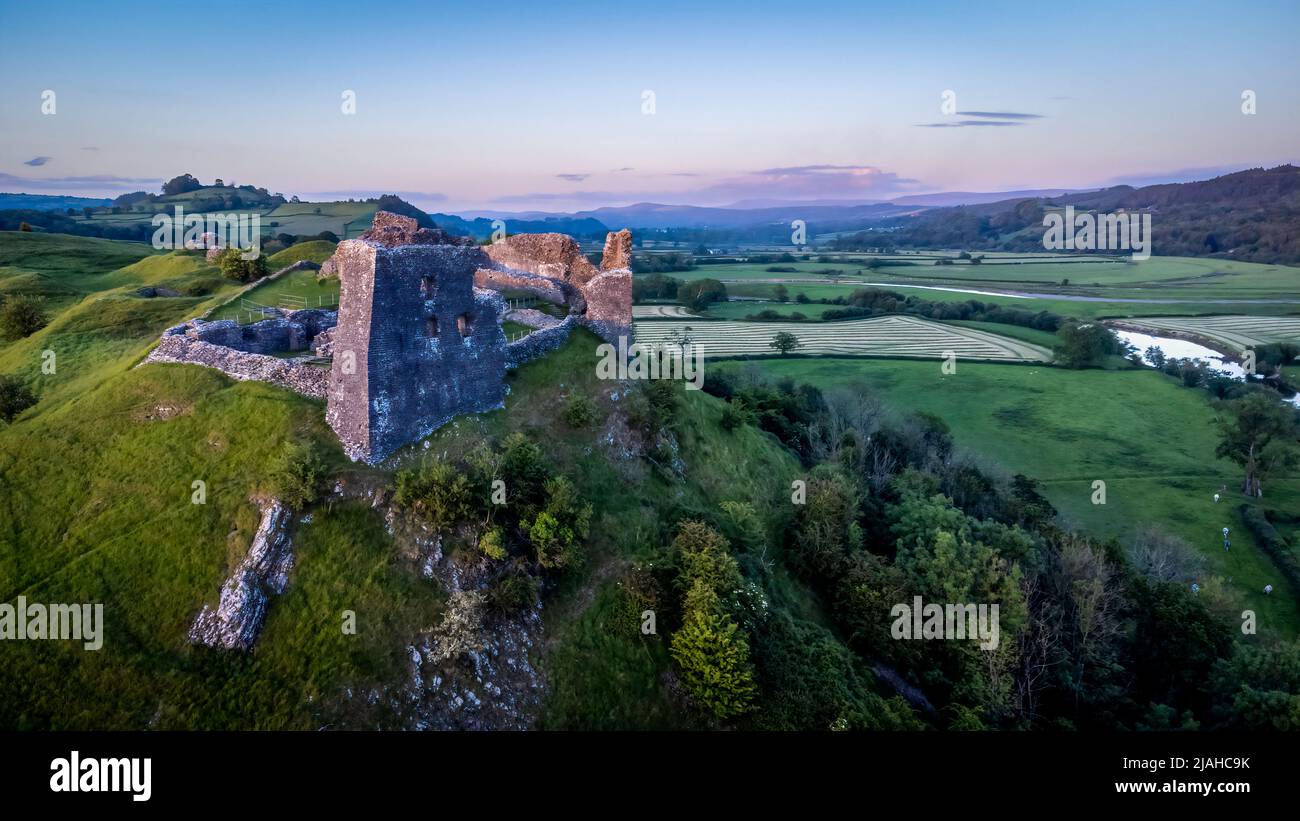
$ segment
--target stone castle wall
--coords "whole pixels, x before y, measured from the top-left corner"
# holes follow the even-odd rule
[[[226,346],[203,341],[190,334],[201,320],[193,320],[166,330],[157,345],[144,361],[156,362],[194,364],[212,368],[240,381],[263,381],[317,399],[325,400],[328,383],[328,372],[325,368],[308,364],[298,360],[284,359],[234,349]]]
[[[331,334],[332,360],[327,418],[351,458],[377,463],[401,446],[427,435],[457,414],[482,412],[503,405],[507,345],[499,322],[506,305],[498,293],[474,289],[474,274],[488,259],[478,246],[434,244],[385,245],[364,237],[341,242],[334,256],[341,283],[339,319]]]

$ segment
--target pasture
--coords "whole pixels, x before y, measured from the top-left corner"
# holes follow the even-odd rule
[[[705,358],[777,355],[769,345],[778,332],[793,333],[800,343],[794,352],[803,355],[894,356],[942,359],[952,352],[960,359],[991,360],[1006,362],[1033,362],[1050,360],[1051,352],[1036,345],[970,328],[962,328],[905,316],[887,316],[839,322],[803,325],[789,322],[663,321],[642,322],[636,325],[636,341],[650,344],[689,339],[703,350]]]
[[[896,414],[922,410],[946,421],[958,446],[994,469],[1038,478],[1043,493],[1060,512],[1064,523],[1103,538],[1114,537],[1126,546],[1138,528],[1153,524],[1186,540],[1203,554],[1207,572],[1222,577],[1241,604],[1259,612],[1261,627],[1293,639],[1300,628],[1300,591],[1291,590],[1268,556],[1256,547],[1237,513],[1239,470],[1233,463],[1215,458],[1214,412],[1201,391],[1181,387],[1174,379],[1150,370],[1112,371],[1003,366],[959,361],[955,374],[945,375],[935,363],[900,360],[767,358],[750,363],[719,363],[718,368],[759,368],[773,378],[788,377],[829,390],[854,386],[871,392]],[[1300,478],[1273,481],[1266,491],[1266,506],[1286,511],[1300,508]],[[1219,533],[1224,525],[1232,529],[1232,549],[1225,553]],[[1105,504],[1094,504],[1094,481],[1105,482]],[[1262,593],[1266,583],[1276,588],[1270,597]],[[1222,501],[1214,503],[1214,492],[1222,491]]]

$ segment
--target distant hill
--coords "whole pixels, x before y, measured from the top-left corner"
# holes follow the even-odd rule
[[[53,211],[71,209],[79,210],[86,207],[97,208],[110,206],[113,200],[72,196],[28,194],[22,193],[0,193],[0,210],[20,210]]]
[[[1300,167],[1284,165],[1269,169],[1255,168],[1202,181],[1140,187],[1122,186],[1050,197],[1014,198],[987,204],[935,209],[836,240],[835,247],[842,250],[889,245],[895,247],[957,248],[972,250],[1042,251],[1043,217],[1047,210],[1069,205],[1080,211],[1111,213],[1122,210],[1152,213],[1152,252],[1157,255],[1215,257],[1266,263],[1300,264]]]
[[[950,206],[980,204],[1027,198],[1050,197],[1079,193],[1077,189],[1030,189],[1026,190],[999,192],[943,192],[928,194],[911,195],[895,198],[889,201],[894,204],[901,205]]]
[[[589,239],[603,238],[610,229],[601,221],[588,217],[548,216],[537,219],[523,219],[510,216],[503,219],[506,232],[511,235],[525,233],[565,233],[580,239]],[[467,219],[456,215],[436,213],[429,216],[436,225],[454,235],[472,236],[479,240],[489,239],[494,231],[493,219],[483,216]]]

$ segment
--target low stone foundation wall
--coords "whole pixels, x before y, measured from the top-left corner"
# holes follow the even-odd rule
[[[563,346],[574,328],[582,324],[578,317],[570,314],[566,319],[548,328],[536,331],[507,346],[507,368],[512,369],[542,356]]]
[[[504,319],[536,329],[546,329],[561,323],[561,320],[539,310],[526,308],[512,310],[505,314]]]
[[[474,287],[500,291],[510,290],[524,292],[550,303],[558,305],[573,305],[581,303],[581,298],[576,288],[561,282],[528,272],[512,270],[488,268],[479,268],[474,275]]]
[[[237,350],[197,339],[189,334],[196,320],[166,330],[159,343],[142,363],[158,362],[194,364],[212,368],[240,381],[261,381],[291,390],[306,396],[324,400],[327,394],[329,370],[296,360],[284,359]]]
[[[222,346],[249,353],[266,354],[279,352],[308,350],[316,336],[323,331],[334,327],[337,323],[337,312],[318,309],[308,309],[284,313],[280,316],[245,325],[241,325],[232,320],[203,321],[195,320],[185,334],[195,340]]]

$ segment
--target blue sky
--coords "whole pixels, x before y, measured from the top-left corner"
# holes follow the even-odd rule
[[[788,199],[878,199],[929,191],[1074,187],[1208,176],[1226,170],[1300,160],[1300,3],[726,3],[542,3],[431,4],[293,3],[140,4],[0,1],[0,190],[102,194],[157,187],[158,180],[185,172],[311,197],[399,192],[433,210],[565,210],[646,200],[706,204]],[[1256,92],[1257,114],[1241,114],[1241,93]],[[55,91],[56,114],[41,114],[41,93]],[[956,114],[940,111],[944,90],[956,92]],[[356,94],[356,114],[340,112],[345,89]],[[646,90],[654,92],[655,113],[642,113]]]

